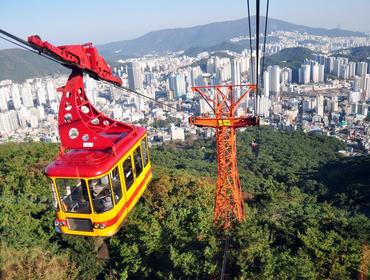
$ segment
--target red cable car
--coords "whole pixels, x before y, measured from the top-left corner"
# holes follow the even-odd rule
[[[58,90],[62,95],[58,116],[59,132],[61,140],[61,152],[57,159],[46,167],[45,173],[52,181],[51,187],[56,211],[55,228],[58,232],[66,234],[93,236],[110,236],[116,233],[127,215],[137,202],[150,182],[152,177],[147,140],[147,134],[145,128],[133,126],[113,120],[97,110],[89,101],[84,90],[83,77],[83,71],[100,80],[104,80],[116,85],[121,85],[122,81],[118,78],[113,76],[111,70],[102,57],[98,55],[97,50],[91,44],[56,47],[36,36],[29,36],[28,41],[36,49],[65,62],[73,70],[66,85]]]

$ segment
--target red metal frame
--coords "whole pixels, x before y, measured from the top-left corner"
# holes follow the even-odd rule
[[[103,57],[99,56],[98,52],[96,48],[92,46],[92,43],[88,43],[81,45],[75,45],[55,46],[46,41],[42,41],[38,35],[28,36],[28,42],[33,45],[34,48],[45,53],[62,60],[68,63],[72,63],[75,69],[79,69],[87,71],[101,79],[117,85],[122,85],[122,80],[118,77],[113,76],[111,70],[105,61]]]
[[[239,222],[243,220],[245,216],[244,205],[237,166],[236,143],[236,128],[248,126],[254,126],[259,125],[259,118],[251,115],[243,116],[235,116],[235,112],[245,97],[252,91],[256,89],[255,85],[250,84],[246,85],[207,86],[193,87],[192,90],[199,93],[201,97],[205,100],[213,112],[213,116],[190,117],[189,123],[201,127],[211,127],[216,129],[217,158],[218,160],[218,175],[215,199],[214,219],[216,223],[226,229],[231,226],[231,222],[234,218]],[[242,90],[239,98],[236,98],[235,89]]]
[[[88,99],[84,90],[83,77],[83,71],[86,71],[95,78],[106,81],[113,84],[121,85],[122,81],[119,77],[115,77],[103,57],[99,56],[96,48],[90,43],[82,45],[70,45],[57,47],[51,44],[46,41],[42,41],[38,35],[28,37],[28,41],[37,49],[69,64],[72,69],[72,72],[65,86],[57,90],[63,94],[60,103],[58,117],[59,133],[61,140],[61,153],[63,154],[65,149],[100,150],[110,150],[116,155],[117,149],[123,145],[130,136],[137,135],[136,127],[120,122],[113,120],[97,110]]]
[[[81,70],[73,70],[66,85],[58,90],[62,92],[62,96],[59,107],[58,121],[59,127],[59,132],[63,149],[89,149],[91,150],[112,148],[113,152],[123,141],[118,141],[122,133],[129,134],[135,132],[135,127],[130,125],[113,120],[97,110],[89,101],[84,90],[83,79],[83,75]]]

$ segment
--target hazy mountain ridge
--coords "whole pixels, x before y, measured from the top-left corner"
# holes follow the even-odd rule
[[[61,66],[40,56],[21,49],[6,49],[4,50],[0,50],[0,81],[8,79],[19,82],[24,81],[25,79],[63,73],[68,73],[68,69]]]
[[[149,53],[161,53],[185,50],[185,54],[190,55],[195,55],[200,52],[205,51],[210,51],[229,50],[239,52],[243,49],[250,47],[248,40],[244,40],[234,43],[228,41],[232,38],[246,35],[248,31],[247,26],[247,18],[237,20],[220,22],[186,28],[178,28],[155,31],[150,32],[136,39],[109,43],[104,45],[98,46],[100,53],[106,58],[107,62],[113,61],[126,56],[142,55]],[[0,50],[0,80],[10,79],[19,82],[29,78],[70,72],[68,70],[44,58],[20,49],[7,49],[5,50]],[[301,25],[296,25],[283,21],[270,18],[268,28],[270,32],[280,30],[305,32],[315,35],[342,36],[366,36],[364,33],[335,29],[314,28]],[[261,26],[264,27],[264,16],[261,19]],[[255,33],[255,26],[252,24],[252,33]],[[276,37],[269,37],[268,40],[276,40]],[[252,17],[252,23],[256,19]]]
[[[193,47],[209,47],[224,43],[235,37],[248,35],[248,22],[246,17],[241,19],[214,23],[185,28],[177,28],[154,31],[145,34],[135,39],[113,42],[98,46],[103,55],[110,57],[115,57],[125,55],[141,55],[153,52],[158,52],[163,53],[169,51],[178,51],[187,50]],[[367,36],[364,33],[338,29],[334,29],[316,28],[293,24],[285,21],[269,18],[268,25],[268,31],[296,31],[313,35],[340,37],[355,36]],[[252,34],[255,34],[255,17],[251,17],[252,25]],[[264,28],[265,17],[261,17],[260,22],[262,28]]]

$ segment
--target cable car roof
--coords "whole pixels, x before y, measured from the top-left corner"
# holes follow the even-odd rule
[[[124,133],[107,136],[114,138],[119,142],[124,141],[125,143],[119,146],[119,147],[116,151],[116,157],[111,150],[84,150],[80,149],[78,150],[74,149],[69,151],[55,160],[46,167],[45,172],[48,177],[77,177],[81,178],[88,177],[95,177],[103,174],[109,171],[146,133],[146,129],[142,127],[136,127],[136,134],[128,134]]]

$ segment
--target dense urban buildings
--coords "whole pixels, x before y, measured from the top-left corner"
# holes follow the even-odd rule
[[[253,94],[245,99],[238,114],[257,114],[261,116],[263,123],[284,130],[302,130],[309,133],[320,133],[341,139],[348,144],[348,151],[343,151],[344,154],[368,153],[370,146],[369,112],[370,90],[370,80],[369,65],[364,61],[352,61],[346,57],[338,55],[332,56],[332,52],[343,48],[370,45],[370,39],[365,37],[351,38],[315,36],[293,32],[274,32],[268,35],[280,39],[275,43],[267,43],[267,55],[276,53],[283,49],[302,46],[321,53],[310,57],[300,57],[300,66],[296,68],[273,65],[266,65],[261,71],[261,89],[257,97]],[[182,141],[189,137],[206,137],[212,135],[212,130],[199,130],[188,125],[188,117],[192,115],[210,113],[206,103],[191,91],[191,87],[201,85],[224,84],[246,84],[256,82],[256,65],[262,66],[261,60],[257,61],[256,52],[247,48],[240,53],[224,50],[216,52],[202,52],[194,56],[178,53],[163,55],[150,55],[118,61],[112,67],[115,74],[121,77],[123,85],[150,98],[146,99],[132,93],[127,93],[89,78],[85,79],[85,89],[91,101],[101,110],[113,118],[132,123],[137,123],[148,127],[152,144],[158,144],[170,140]],[[67,76],[32,78],[19,83],[10,80],[0,81],[0,137],[1,142],[30,140],[54,142],[58,141],[57,119],[59,96],[56,89],[65,83]],[[231,40],[235,42],[245,40],[242,36]],[[175,107],[177,111],[172,110],[164,104]],[[154,99],[162,103],[154,103],[149,99]]]

